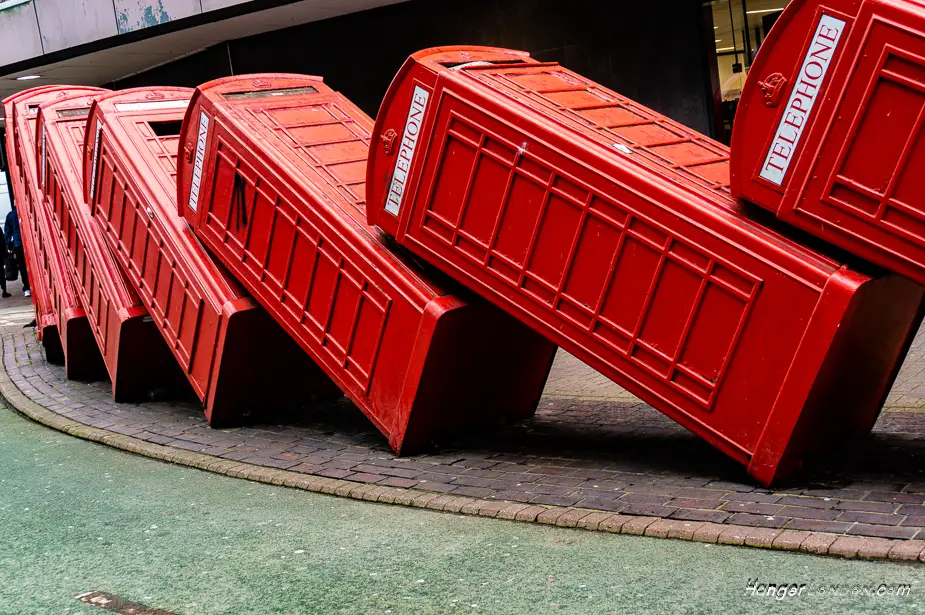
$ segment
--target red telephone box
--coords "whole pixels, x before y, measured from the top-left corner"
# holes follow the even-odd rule
[[[17,148],[16,127],[14,108],[16,101],[26,99],[50,86],[43,86],[22,91],[8,97],[2,101],[5,124],[8,128],[5,142],[10,188],[20,221],[23,251],[32,288],[32,302],[34,310],[37,336],[46,348],[46,355],[51,362],[58,363],[63,362],[54,309],[49,299],[50,293],[44,270],[40,265],[43,259],[41,252],[43,247],[36,239],[36,224],[33,209],[34,186],[25,184]]]
[[[921,2],[894,0],[796,0],[791,2],[767,37],[749,73],[737,111],[733,130],[731,171],[732,193],[771,210],[780,218],[858,256],[925,284],[925,139],[922,132],[925,115],[925,8]]]
[[[83,165],[83,194],[111,249],[204,406],[206,415],[212,426],[237,422],[244,412],[292,404],[311,393],[332,394],[339,391],[301,349],[206,251],[176,208],[176,161],[181,123],[193,91],[186,88],[141,88],[115,92],[96,98],[91,109]]]
[[[31,241],[33,260],[26,261],[34,298],[39,292],[43,319],[37,318],[37,325],[42,322],[42,340],[48,361],[64,363],[67,377],[75,379],[94,379],[105,373],[101,356],[94,340],[86,314],[71,280],[66,249],[59,236],[54,230],[51,214],[40,188],[36,156],[36,126],[39,106],[43,103],[75,95],[89,95],[103,91],[97,88],[61,86],[50,86],[29,90],[12,98],[12,139],[16,156],[10,156],[10,164],[18,170],[23,196],[19,206],[24,245]]]
[[[317,77],[268,74],[224,78],[198,87],[183,123],[178,179],[178,206],[201,240],[373,422],[397,452],[406,453],[421,447],[433,434],[528,416],[535,412],[556,347],[490,304],[455,296],[365,222],[365,172],[371,120],[344,97],[332,91]]]
[[[454,46],[421,51],[406,61],[384,99],[372,138],[367,179],[370,220],[415,253],[506,310],[743,464],[754,478],[766,484],[792,471],[807,451],[837,439],[842,432],[863,433],[871,428],[921,316],[924,289],[898,276],[866,275],[798,244],[749,216],[728,194],[728,149],[555,63],[540,63],[517,51]]]
[[[67,273],[71,276],[112,383],[113,396],[118,401],[140,400],[152,390],[170,387],[177,383],[178,367],[152,320],[113,257],[83,198],[82,171],[85,127],[92,102],[101,92],[83,92],[44,103],[39,107],[36,131],[39,187],[44,195],[54,230],[67,250]]]

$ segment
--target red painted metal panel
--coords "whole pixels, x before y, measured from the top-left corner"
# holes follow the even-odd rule
[[[198,236],[388,438],[393,449],[404,454],[421,447],[433,434],[532,415],[540,396],[556,347],[490,304],[477,300],[469,302],[434,283],[410,258],[393,251],[378,232],[366,224],[364,179],[371,119],[316,77],[271,74],[224,78],[199,87],[184,121],[177,188],[180,208]]]
[[[767,38],[750,72],[738,107],[733,134],[731,174],[733,194],[772,210],[779,217],[854,254],[925,284],[925,26],[925,7],[919,2],[892,0],[796,0],[789,5]]]
[[[28,98],[39,91],[43,90],[46,86],[22,91],[7,98],[2,101],[5,124],[8,128],[8,137],[5,141],[8,164],[8,173],[12,196],[20,221],[23,249],[32,289],[32,302],[35,314],[37,338],[46,346],[46,353],[50,361],[58,363],[63,361],[53,307],[49,298],[50,293],[44,270],[39,265],[42,261],[41,244],[36,241],[35,217],[32,213],[33,206],[34,186],[27,186],[24,181],[20,160],[16,145],[14,107],[16,101]]]
[[[117,264],[83,198],[82,170],[85,127],[91,104],[99,92],[67,96],[44,103],[39,107],[36,129],[36,154],[39,183],[50,215],[49,220],[65,249],[67,257],[66,269],[83,307],[112,384],[114,398],[119,401],[143,399],[151,390],[174,387],[183,377],[151,318]]]
[[[43,342],[48,360],[64,363],[67,377],[77,379],[93,379],[105,374],[101,356],[96,346],[83,308],[68,270],[66,249],[54,229],[50,211],[39,186],[36,152],[36,126],[39,106],[43,103],[75,95],[84,95],[101,92],[98,88],[58,86],[31,89],[13,101],[12,109],[15,162],[24,194],[22,201],[29,213],[21,213],[21,231],[29,233],[33,248],[34,263],[27,262],[34,297],[38,285],[43,285]]]
[[[373,131],[368,171],[369,219],[407,248],[491,300],[745,465],[753,477],[766,484],[794,469],[806,450],[837,439],[839,432],[865,433],[871,428],[921,316],[922,288],[898,276],[870,277],[796,243],[750,217],[728,194],[728,149],[554,63],[540,63],[517,51],[460,47],[421,51],[406,62],[388,91]]]
[[[141,88],[102,95],[94,101],[88,120],[89,133],[83,160],[83,194],[111,249],[204,406],[206,415],[212,426],[237,422],[245,412],[290,405],[313,394],[330,395],[340,392],[302,350],[206,251],[176,209],[176,161],[181,123],[193,91],[185,88]]]

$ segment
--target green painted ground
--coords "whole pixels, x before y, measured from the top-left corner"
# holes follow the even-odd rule
[[[506,613],[661,613],[922,613],[925,609],[925,567],[805,556],[777,552],[557,529],[358,502],[251,483],[136,457],[51,431],[0,407],[0,613],[21,615],[106,612],[76,602],[74,595],[97,589],[184,615],[222,613],[338,613],[351,614]],[[911,594],[905,598],[819,595],[820,585],[911,583]],[[781,600],[744,595],[749,577],[766,582],[807,583],[803,596]]]

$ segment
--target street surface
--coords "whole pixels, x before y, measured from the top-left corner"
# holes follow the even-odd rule
[[[925,566],[837,559],[758,549],[586,532],[367,503],[248,482],[143,458],[53,432],[0,406],[0,614],[107,613],[75,600],[80,593],[100,591],[176,614],[342,613],[349,614],[495,613],[499,614],[748,613],[922,613],[925,608]],[[800,594],[781,599],[745,593],[749,582],[806,585]],[[837,583],[847,587],[847,595],[820,594],[820,589]],[[881,597],[853,593],[854,586],[884,591]],[[909,584],[908,596],[888,595],[900,584]]]

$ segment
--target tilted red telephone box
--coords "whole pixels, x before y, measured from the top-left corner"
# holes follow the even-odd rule
[[[136,293],[117,264],[83,198],[82,171],[85,127],[92,102],[101,92],[69,96],[44,103],[39,107],[36,131],[39,185],[51,214],[52,224],[67,252],[66,267],[82,304],[112,383],[113,396],[118,401],[140,400],[154,389],[175,387],[179,370],[171,354]]]
[[[740,462],[762,483],[769,484],[797,466],[805,452],[837,438],[841,431],[864,432],[871,428],[921,316],[924,289],[898,276],[868,276],[814,252],[751,219],[728,194],[728,149],[555,63],[538,63],[522,53],[496,49],[459,47],[424,50],[409,58],[387,92],[373,131],[367,179],[370,220],[410,250],[483,295]]]
[[[24,243],[32,240],[34,263],[26,260],[34,299],[37,286],[43,285],[42,310],[45,315],[42,339],[48,361],[64,363],[66,376],[73,379],[93,379],[105,373],[102,360],[69,270],[67,250],[54,227],[51,210],[40,187],[36,149],[36,128],[39,106],[44,103],[76,95],[86,96],[105,91],[98,88],[61,86],[51,86],[35,89],[13,101],[12,109],[15,164],[19,171],[24,194],[20,207],[25,206],[26,212],[20,212]],[[47,323],[49,315],[53,318],[52,324]],[[32,236],[26,240],[26,232]]]
[[[732,142],[731,193],[776,212],[776,216],[860,257],[925,284],[925,24],[925,4],[900,0],[793,0],[765,40],[747,78],[735,118]]]
[[[395,253],[376,230],[366,225],[364,181],[371,120],[349,101],[326,86],[319,77],[269,74],[225,78],[199,86],[184,120],[178,176],[178,206],[199,237],[388,438],[393,449],[403,454],[419,448],[435,433],[532,415],[538,402],[556,347],[487,302],[460,298],[434,282],[408,258]]]
[[[7,130],[6,147],[7,168],[11,191],[20,222],[23,249],[32,292],[31,296],[35,317],[37,338],[45,345],[47,359],[54,363],[62,363],[63,359],[53,305],[50,299],[51,294],[43,265],[43,246],[38,239],[36,218],[33,211],[35,196],[35,185],[29,185],[25,179],[17,144],[21,140],[16,137],[17,128],[14,108],[17,101],[26,100],[52,86],[43,86],[22,91],[12,95],[1,101]],[[34,157],[27,157],[33,168],[30,177],[34,177]]]
[[[338,389],[279,326],[208,253],[179,214],[176,203],[176,166],[180,127],[193,90],[185,88],[142,88],[120,91],[98,97],[91,108],[83,166],[83,194],[108,243],[205,408],[206,417],[213,426],[234,423],[249,411],[285,406],[307,398],[307,394],[334,394]]]

